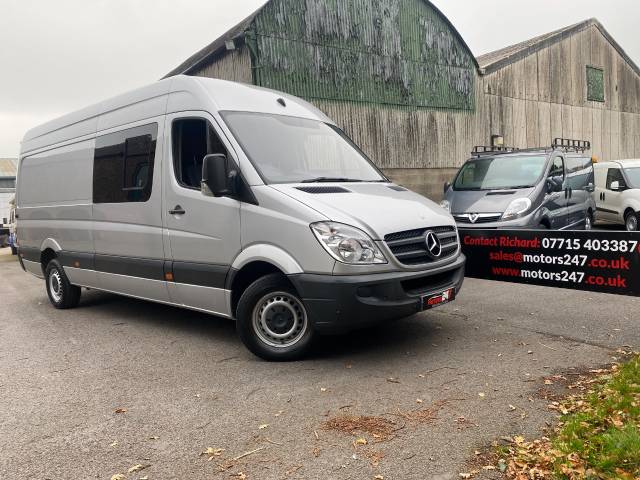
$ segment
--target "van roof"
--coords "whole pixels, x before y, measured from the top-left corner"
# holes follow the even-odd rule
[[[621,166],[627,168],[640,167],[640,159],[623,159],[621,160],[616,160],[605,162],[600,162],[596,164],[596,168],[610,168],[612,167],[617,168]]]
[[[318,109],[302,99],[280,92],[250,85],[215,79],[178,75],[120,95],[63,116],[31,129],[25,134],[22,145],[23,153],[76,138],[88,136],[107,129],[162,115],[181,111],[206,110],[222,111],[229,110],[278,114],[311,119],[333,124],[334,122]],[[283,99],[286,106],[279,104],[278,99]],[[175,93],[169,102],[167,96]]]

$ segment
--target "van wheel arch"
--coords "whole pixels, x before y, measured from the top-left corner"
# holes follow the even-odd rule
[[[49,263],[53,260],[57,258],[57,254],[56,253],[53,249],[49,248],[48,248],[41,252],[41,254],[40,261],[43,273],[44,274]]]
[[[232,273],[230,277],[231,303],[231,311],[233,316],[236,316],[238,304],[241,297],[249,286],[259,279],[272,274],[280,274],[285,280],[287,278],[284,272],[274,265],[268,262],[262,261],[254,261],[244,266],[239,270]]]

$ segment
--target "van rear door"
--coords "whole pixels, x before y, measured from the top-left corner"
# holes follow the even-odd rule
[[[168,285],[173,302],[192,308],[231,317],[228,294],[225,288],[226,280],[232,262],[241,250],[240,227],[240,201],[225,197],[217,198],[204,194],[201,186],[203,158],[209,154],[226,154],[231,161],[236,161],[235,154],[230,144],[211,115],[203,112],[183,112],[167,116],[166,125],[167,133],[166,146],[169,160],[165,166],[164,184],[165,192],[163,203],[164,225],[170,251],[169,262],[171,280]]]

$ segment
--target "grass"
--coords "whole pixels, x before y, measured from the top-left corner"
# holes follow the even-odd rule
[[[630,480],[640,479],[640,356],[636,356],[629,362],[605,372],[596,379],[580,380],[589,386],[584,394],[571,396],[553,407],[563,413],[559,426],[551,436],[529,443],[520,437],[508,449],[507,459],[509,476],[518,479],[542,478],[577,479],[619,479]],[[504,451],[497,453],[504,459]]]

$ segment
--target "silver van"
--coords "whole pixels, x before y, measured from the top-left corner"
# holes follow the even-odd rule
[[[594,170],[592,156],[586,153],[590,148],[590,143],[586,141],[563,139],[555,139],[551,148],[521,150],[499,147],[476,147],[471,158],[461,168],[452,183],[445,184],[445,195],[441,206],[452,213],[459,227],[493,229],[521,228],[562,230],[567,229],[592,229],[596,207],[593,195],[594,189]]]
[[[465,258],[461,253],[455,220],[435,203],[390,182],[327,116],[304,101],[278,92],[218,80],[177,76],[69,115],[26,133],[19,162],[17,203],[19,258],[25,270],[45,280],[48,295],[55,308],[76,307],[84,287],[187,308],[237,320],[238,336],[253,353],[267,360],[291,360],[306,353],[315,334],[339,333],[410,315],[454,300],[463,282]]]

